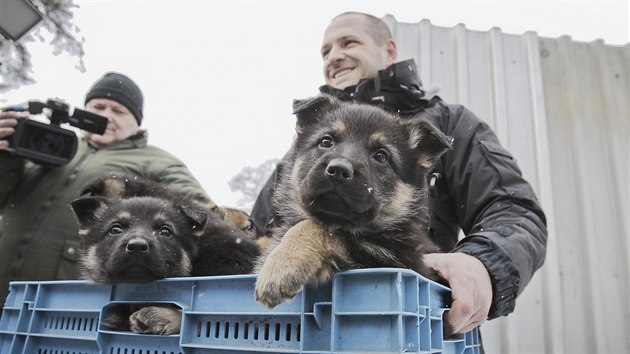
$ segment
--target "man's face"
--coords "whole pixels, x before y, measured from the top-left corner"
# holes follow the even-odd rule
[[[135,135],[138,131],[139,127],[133,114],[123,105],[113,100],[100,98],[96,98],[89,101],[86,105],[86,110],[93,113],[101,115],[107,118],[108,122],[106,130],[103,135],[99,135],[85,132],[85,136],[91,144],[96,147],[100,147],[124,140],[131,136]]]
[[[334,19],[325,32],[321,52],[323,60],[323,71],[326,84],[338,89],[342,89],[357,84],[360,79],[375,77],[379,71],[392,64],[396,55],[389,52],[387,43],[378,45],[367,32],[367,21],[364,16],[353,14],[348,14]]]

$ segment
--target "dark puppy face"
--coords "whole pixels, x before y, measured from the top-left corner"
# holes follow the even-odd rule
[[[201,231],[206,220],[203,211],[194,209],[190,205],[180,206],[169,200],[146,196],[121,199],[109,199],[98,197],[89,197],[76,200],[71,205],[80,223],[80,234],[82,238],[82,254],[80,265],[83,278],[92,280],[99,283],[147,282],[166,277],[188,276],[191,272],[191,263],[197,252],[194,238],[195,230]]]
[[[422,214],[418,210],[426,198],[425,176],[434,159],[450,147],[450,140],[426,121],[405,122],[374,106],[341,103],[328,96],[319,96],[313,99],[295,102],[294,106],[298,119],[297,128],[298,136],[295,147],[295,159],[290,172],[292,186],[307,213],[324,224],[353,232],[360,232],[386,229],[411,217]]]

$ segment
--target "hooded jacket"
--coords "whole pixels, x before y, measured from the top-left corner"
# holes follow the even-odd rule
[[[203,200],[210,201],[200,185],[182,161],[164,150],[147,144],[147,131],[142,131],[133,137],[97,150],[90,146],[81,138],[76,156],[67,164],[56,168],[44,167],[5,152],[0,154],[0,208],[2,216],[0,222],[0,304],[4,303],[8,288],[8,282],[15,280],[43,280],[76,279],[78,275],[77,265],[80,240],[78,233],[79,225],[68,203],[79,197],[82,187],[94,178],[110,174],[143,176],[166,184],[172,190],[188,193]]]
[[[411,119],[427,108],[441,113],[425,116],[446,135],[453,138],[453,149],[445,153],[434,164],[428,176],[430,213],[431,217],[429,236],[446,252],[460,252],[472,255],[481,261],[489,272],[493,287],[493,299],[488,319],[513,313],[516,298],[522,291],[537,269],[541,267],[545,258],[547,234],[545,216],[531,186],[523,178],[516,162],[509,152],[502,147],[491,128],[462,105],[446,104],[437,96],[427,97],[418,77],[415,61],[409,60],[394,64],[378,73],[375,78],[361,80],[357,85],[340,90],[327,86],[320,87],[320,91],[346,101],[355,101],[376,105],[402,117]],[[272,226],[270,200],[276,175],[275,172],[260,193],[252,212],[252,218],[260,225]],[[460,229],[466,236],[459,240]]]

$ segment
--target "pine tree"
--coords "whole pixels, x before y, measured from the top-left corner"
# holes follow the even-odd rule
[[[79,63],[74,67],[82,73],[86,70],[83,62],[84,52],[83,46],[84,38],[78,36],[79,28],[73,24],[73,9],[78,7],[73,0],[30,0],[43,16],[43,20],[28,34],[17,41],[13,41],[0,35],[0,92],[16,89],[21,86],[35,83],[36,81],[32,76],[32,67],[31,56],[25,43],[34,41],[35,37],[42,42],[46,41],[41,32],[42,28],[52,35],[51,44],[54,56],[64,52],[77,58]]]
[[[277,159],[272,159],[264,162],[257,167],[246,166],[228,182],[231,192],[239,192],[243,195],[237,202],[237,206],[245,211],[250,212],[259,193],[269,177],[273,172],[279,160]]]

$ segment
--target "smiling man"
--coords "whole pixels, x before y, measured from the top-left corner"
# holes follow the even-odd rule
[[[59,167],[41,166],[5,150],[10,147],[8,138],[12,136],[19,119],[28,119],[28,112],[0,112],[0,119],[0,242],[0,305],[4,303],[9,280],[42,280],[75,279],[79,276],[77,267],[79,243],[78,224],[69,205],[79,194],[84,185],[95,178],[113,175],[134,175],[146,177],[166,184],[170,189],[186,193],[212,204],[200,185],[182,161],[166,151],[148,144],[147,131],[140,128],[143,118],[143,94],[135,82],[125,75],[111,72],[98,79],[87,93],[85,99],[86,110],[106,117],[108,121],[106,132],[102,135],[84,132],[76,154],[69,163]]]
[[[397,115],[404,120],[427,120],[453,140],[453,147],[436,160],[427,176],[430,220],[429,235],[444,253],[425,254],[424,263],[447,282],[452,289],[452,307],[445,317],[455,332],[465,332],[493,318],[507,315],[513,311],[517,298],[545,258],[547,234],[545,216],[530,184],[524,180],[517,164],[508,151],[503,148],[491,128],[464,106],[444,103],[438,96],[429,96],[420,81],[414,60],[396,62],[397,47],[385,22],[369,14],[347,12],[334,17],[325,31],[321,48],[325,84],[319,90],[340,100],[376,105]],[[274,173],[261,192],[252,211],[252,217],[259,226],[276,227],[271,199],[276,173]],[[459,239],[460,229],[466,237]]]

